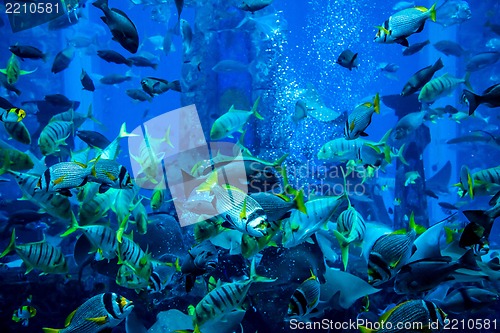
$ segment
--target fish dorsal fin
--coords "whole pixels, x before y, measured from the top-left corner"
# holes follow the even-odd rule
[[[247,204],[247,199],[246,196],[243,203],[243,207],[240,213],[240,219],[246,219],[247,217],[247,210],[246,212]]]
[[[68,316],[65,321],[65,327],[68,327],[70,324],[75,314],[78,309],[78,308],[76,309],[68,315]]]
[[[372,107],[372,103],[370,102],[365,102],[360,105],[370,108],[368,107]]]
[[[102,317],[86,318],[87,321],[90,321],[99,325],[103,325],[107,323],[108,321],[108,316],[100,316]]]

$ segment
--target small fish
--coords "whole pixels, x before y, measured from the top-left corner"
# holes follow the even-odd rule
[[[443,40],[433,44],[434,47],[439,51],[447,56],[452,55],[456,57],[460,57],[464,54],[465,50],[461,47],[461,45],[455,42],[448,40]]]
[[[6,249],[0,254],[0,258],[2,258],[14,251],[22,260],[26,267],[26,275],[34,269],[40,270],[42,271],[41,275],[46,274],[63,274],[68,272],[68,266],[64,256],[60,249],[56,248],[45,240],[40,242],[28,243],[20,245],[16,245],[16,240],[15,229],[13,229],[10,241]]]
[[[43,333],[63,333],[78,332],[95,333],[118,326],[130,313],[134,307],[131,301],[122,296],[112,293],[103,293],[92,297],[85,302],[68,316],[65,327],[61,329],[43,328]]]
[[[102,77],[100,80],[100,82],[104,84],[111,85],[122,83],[126,81],[130,81],[132,78],[131,76],[118,74],[112,74]]]
[[[4,109],[0,108],[0,121],[5,122],[19,122],[25,118],[26,117],[26,113],[27,112],[22,109],[18,108],[14,108]]]
[[[384,235],[377,239],[372,248],[369,254],[368,269],[369,283],[375,285],[379,285],[393,278],[395,274],[401,267],[407,263],[413,251],[413,246],[416,236],[416,232],[413,230],[404,234],[397,232]]]
[[[14,312],[12,316],[12,320],[17,323],[22,322],[22,326],[28,327],[29,323],[29,319],[34,317],[37,313],[37,309],[32,306],[31,307],[32,296],[30,295],[27,299],[26,303],[27,304],[20,307],[16,310]]]
[[[437,78],[431,80],[423,86],[418,98],[420,102],[424,102],[430,104],[434,102],[441,97],[450,93],[459,85],[463,83],[468,87],[470,87],[469,78],[471,73],[467,72],[467,73],[463,79],[456,78],[448,74],[445,74]]]
[[[290,317],[297,317],[302,318],[306,316],[312,312],[316,307],[319,303],[320,297],[320,283],[318,279],[311,270],[311,276],[303,282],[300,285],[294,292],[289,302],[288,307],[287,315]]]
[[[139,45],[139,39],[137,30],[134,24],[124,12],[118,9],[108,7],[108,0],[97,0],[91,4],[102,10],[105,15],[101,18],[105,24],[109,27],[115,41],[116,41],[129,52],[134,54],[137,52]]]
[[[359,66],[358,53],[354,53],[350,50],[346,48],[339,56],[336,62],[338,64],[343,67],[349,69],[351,72],[352,68],[356,68]]]
[[[152,97],[141,89],[127,89],[126,92],[127,95],[131,98],[135,100],[143,102],[144,101],[152,102]]]
[[[19,142],[27,145],[31,144],[31,136],[27,128],[22,121],[19,122],[3,122],[3,124],[7,132],[12,138],[13,139]]]
[[[30,74],[36,71],[36,69],[32,71],[25,71],[20,69],[20,65],[17,56],[14,54],[12,54],[7,63],[7,65],[5,69],[0,69],[0,73],[6,74],[7,78],[7,82],[10,86],[16,83],[21,75],[25,75]]]
[[[406,38],[415,33],[419,33],[423,30],[426,20],[430,18],[434,23],[436,20],[436,3],[429,9],[422,7],[417,7],[404,9],[394,14],[380,26],[377,27],[378,31],[374,39],[375,42],[380,43],[397,43],[407,47],[409,46],[408,40]]]
[[[379,66],[380,70],[384,72],[393,73],[397,72],[399,70],[400,66],[394,63],[381,63]]]
[[[215,269],[218,263],[218,253],[216,247],[211,243],[206,241],[197,245],[190,249],[182,262],[182,266],[180,268],[181,272],[186,276],[186,292],[189,292],[194,286],[197,277],[209,273]]]
[[[465,69],[468,72],[472,72],[481,70],[496,63],[500,60],[500,52],[482,52],[484,53],[479,53],[471,57],[467,63]]]
[[[145,57],[141,56],[132,56],[134,57],[129,57],[128,60],[131,61],[133,66],[140,67],[148,67],[152,68],[156,70],[158,66],[158,64],[153,62],[149,59]]]
[[[217,172],[212,172],[205,182],[200,185],[197,189],[198,192],[205,192],[209,191],[213,192],[216,199],[215,205],[217,212],[223,216],[227,223],[235,229],[247,234],[257,237],[265,236],[269,224],[265,212],[256,200],[252,198],[240,190],[233,187],[229,188],[217,184],[218,176]]]
[[[380,114],[380,100],[378,92],[374,97],[372,102],[366,102],[355,107],[352,113],[347,117],[344,129],[344,136],[346,140],[352,140],[356,139],[361,136],[368,136],[365,131],[369,125],[370,125],[373,113]]]
[[[158,188],[159,189],[155,189],[152,194],[150,200],[150,205],[152,210],[158,210],[162,206],[165,201],[165,190]]]
[[[408,186],[411,185],[416,184],[416,180],[421,177],[418,171],[412,171],[405,173],[405,181],[404,186]]]
[[[404,55],[402,56],[409,56],[417,53],[423,49],[423,48],[429,44],[431,43],[429,42],[431,41],[427,40],[426,41],[418,43],[413,44],[405,49],[402,54]]]
[[[40,178],[34,191],[56,192],[66,196],[72,196],[70,189],[71,189],[83,186],[87,183],[90,172],[85,165],[83,165],[77,162],[60,162],[53,165],[44,172]]]
[[[243,0],[241,4],[237,7],[245,11],[247,11],[253,13],[266,7],[270,5],[275,0]]]
[[[40,59],[44,61],[45,62],[46,61],[46,57],[47,55],[45,54],[40,50],[32,46],[20,45],[13,45],[9,47],[10,51],[17,56],[22,60],[27,59],[31,59],[35,60]]]
[[[151,255],[143,251],[138,244],[136,244],[130,237],[132,236],[126,236],[122,237],[120,243],[120,238],[117,234],[117,238],[119,242],[117,254],[119,259],[118,263],[126,265],[133,269],[134,273],[139,277],[147,281],[152,273],[153,268],[153,264],[151,259]]]
[[[383,329],[377,330],[370,329],[361,325],[358,327],[361,333],[390,332],[385,327],[394,327],[393,331],[398,332],[409,332],[409,330],[396,330],[396,325],[415,325],[412,327],[421,327],[421,329],[415,330],[411,330],[411,332],[418,332],[422,333],[428,331],[429,323],[437,323],[437,330],[441,331],[445,327],[447,316],[447,314],[432,302],[423,300],[411,300],[400,303],[386,312],[380,317],[380,321],[383,321],[385,325]]]
[[[98,148],[102,150],[103,150],[110,145],[111,141],[110,141],[102,134],[98,132],[89,130],[79,130],[75,132],[77,136],[91,147]]]
[[[98,158],[91,167],[91,171],[88,177],[88,182],[95,182],[101,184],[99,188],[99,193],[105,193],[109,188],[123,189],[132,188],[133,186],[132,180],[130,175],[125,167],[117,162],[113,160],[109,160]]]
[[[414,74],[408,81],[403,88],[401,95],[404,96],[408,96],[416,92],[422,88],[426,84],[430,81],[435,73],[436,72],[444,67],[443,61],[439,58],[433,65],[423,68]]]
[[[117,52],[112,50],[98,50],[97,53],[98,56],[109,63],[122,64],[124,64],[130,67],[133,63],[133,61],[129,59],[126,59],[124,56]]]
[[[252,110],[248,111],[235,109],[233,104],[226,114],[224,114],[215,120],[210,132],[210,138],[213,140],[220,140],[227,137],[232,138],[232,134],[235,132],[243,133],[243,127],[249,120],[250,116],[254,115],[258,119],[263,120],[263,118],[257,111],[257,107],[261,98],[258,98],[253,105]]]
[[[141,80],[141,83],[142,89],[152,97],[156,95],[158,95],[168,91],[171,87],[171,86],[168,81],[163,79],[151,77],[146,77]]]
[[[482,104],[489,107],[489,108],[493,108],[500,107],[500,83],[492,86],[488,88],[484,91],[482,95],[478,95],[468,90],[463,90],[462,97],[462,101],[466,103],[469,107],[469,115],[472,115],[478,106]]]
[[[92,79],[90,77],[87,72],[86,72],[83,68],[80,77],[80,79],[83,89],[91,92],[95,91],[95,86]]]
[[[74,57],[75,53],[75,48],[72,46],[70,46],[65,49],[59,52],[56,56],[53,62],[51,71],[55,74],[60,72],[68,68]]]

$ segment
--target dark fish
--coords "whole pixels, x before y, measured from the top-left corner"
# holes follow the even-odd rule
[[[216,247],[208,241],[204,241],[190,249],[182,262],[181,271],[186,277],[186,292],[189,292],[193,287],[197,277],[212,271],[216,268],[218,261],[218,253]]]
[[[463,55],[465,51],[458,43],[451,41],[447,40],[443,40],[436,43],[432,45],[439,51],[447,56],[452,55],[456,57],[459,57]]]
[[[459,144],[464,143],[483,142],[490,142],[491,138],[481,135],[475,134],[472,135],[466,135],[451,139],[447,141],[447,144]]]
[[[130,67],[133,63],[134,62],[130,60],[125,58],[124,56],[117,52],[112,50],[97,50],[97,55],[104,60],[111,63],[122,64],[124,64]]]
[[[457,270],[463,268],[473,270],[480,270],[476,262],[473,251],[469,250],[454,263],[450,257],[427,258],[412,262],[403,266],[396,276],[394,287],[395,292],[399,294],[408,294],[428,291],[436,287],[444,281],[452,280],[451,274]]]
[[[462,248],[472,248],[477,253],[483,255],[489,252],[489,237],[495,217],[484,211],[478,210],[468,210],[462,212],[470,222],[464,229],[459,241],[459,246]]]
[[[171,90],[179,92],[183,92],[182,91],[180,80],[169,81],[169,86]]]
[[[347,68],[352,71],[352,68],[357,68],[359,64],[358,58],[357,60],[358,53],[353,53],[351,50],[347,49],[341,53],[336,62],[336,63],[345,68]]]
[[[439,303],[440,305],[445,311],[458,314],[462,314],[467,311],[477,311],[482,308],[489,306],[494,307],[499,299],[499,295],[498,294],[487,290],[472,286],[464,286],[454,290],[446,295]]]
[[[80,80],[84,90],[91,91],[91,92],[95,91],[95,86],[92,80],[89,75],[88,75],[84,69],[82,69]]]
[[[127,50],[132,53],[136,53],[139,45],[139,39],[137,30],[134,24],[123,11],[115,8],[108,8],[108,0],[96,0],[92,5],[102,10],[105,16],[101,17],[103,21],[109,28],[113,36],[113,40],[118,42]]]
[[[431,42],[428,40],[425,41],[420,43],[417,43],[413,44],[405,49],[402,54],[404,55],[402,56],[409,56],[414,54],[420,51]]]
[[[151,77],[146,77],[141,80],[141,83],[142,89],[152,97],[155,95],[161,94],[169,90],[170,89],[170,85],[168,81],[163,79]]]
[[[444,202],[438,202],[438,205],[443,208],[447,210],[459,210],[459,208],[454,205],[450,203]]]
[[[487,21],[485,25],[485,26],[489,27],[491,31],[492,31],[498,35],[500,35],[500,25],[498,24],[494,24],[489,21]]]
[[[70,64],[73,59],[75,52],[75,48],[72,46],[69,47],[59,52],[56,56],[53,63],[51,72],[52,71],[54,73],[58,73],[66,69]]]
[[[40,50],[36,48],[31,46],[19,45],[14,45],[9,47],[10,51],[21,59],[23,60],[27,58],[28,59],[41,59],[46,62],[46,54],[45,54]]]
[[[420,70],[413,75],[408,81],[403,88],[401,95],[406,96],[413,94],[419,90],[427,83],[431,80],[435,72],[436,72],[444,67],[443,61],[439,58],[434,65],[428,66]]]
[[[253,13],[270,5],[273,1],[274,0],[243,0],[241,4],[238,7],[243,10],[246,11]]]
[[[439,199],[439,196],[431,190],[427,189],[423,192],[428,196],[436,199]]]
[[[462,96],[463,101],[468,104],[469,108],[469,115],[472,115],[476,109],[479,105],[483,104],[491,108],[500,107],[500,83],[492,86],[486,89],[483,93],[483,95],[478,95],[468,90],[464,90]]]
[[[479,53],[470,58],[466,65],[465,71],[470,72],[481,70],[485,68],[494,64],[500,60],[500,52],[482,52],[484,53]]]
[[[133,78],[130,76],[118,74],[112,74],[102,77],[100,80],[101,83],[111,85],[126,82],[124,81],[129,81]]]
[[[103,135],[100,133],[95,131],[87,130],[79,130],[75,133],[79,138],[90,146],[92,147],[96,147],[100,149],[104,149],[109,146],[111,142]]]
[[[183,9],[184,4],[184,0],[175,0],[175,3],[178,14],[178,20],[180,20],[180,16]]]
[[[126,89],[126,94],[130,97],[135,100],[142,101],[147,101],[151,102],[152,101],[152,97],[142,90],[138,89],[128,89],[127,91]]]
[[[128,60],[132,62],[133,65],[139,67],[150,67],[156,70],[158,65],[158,64],[152,62],[152,61],[145,57],[139,56],[135,56],[133,57],[129,57]]]
[[[46,95],[44,99],[45,99],[45,101],[55,106],[59,106],[60,107],[69,109],[73,106],[74,102],[70,100],[65,96],[62,94],[53,94],[49,95]]]
[[[13,85],[9,83],[7,79],[7,75],[0,73],[0,84],[7,90],[13,92],[17,95],[20,96],[22,92],[17,88]]]

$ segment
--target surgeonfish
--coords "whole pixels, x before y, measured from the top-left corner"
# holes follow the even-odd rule
[[[130,313],[134,307],[131,301],[122,296],[110,292],[99,294],[92,297],[85,302],[68,316],[65,327],[61,329],[43,328],[43,333],[68,333],[72,332],[91,333],[97,333],[103,330],[115,327],[121,323]]]
[[[68,266],[64,256],[60,249],[55,247],[46,241],[37,242],[18,245],[16,243],[15,229],[13,229],[9,244],[5,250],[0,255],[0,259],[12,252],[16,252],[23,261],[26,266],[26,275],[34,269],[40,270],[42,271],[41,275],[48,274],[63,274],[68,272]]]

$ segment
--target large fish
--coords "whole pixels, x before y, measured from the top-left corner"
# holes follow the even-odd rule
[[[101,17],[104,23],[109,27],[115,41],[119,42],[125,49],[134,54],[137,52],[139,45],[139,39],[137,30],[134,24],[123,11],[115,8],[108,8],[108,0],[98,0],[92,3],[92,5],[102,10],[105,16]]]
[[[90,298],[68,316],[66,320],[66,327],[62,329],[43,328],[43,333],[69,333],[73,332],[90,333],[97,333],[107,329],[111,329],[119,325],[130,313],[134,307],[132,302],[123,297],[116,294],[108,293],[99,294]]]
[[[430,104],[434,102],[441,97],[450,93],[460,84],[464,83],[466,86],[470,87],[469,78],[471,73],[467,73],[463,79],[456,78],[448,74],[445,74],[437,78],[431,80],[423,86],[420,92],[419,97],[419,102],[424,102]]]
[[[375,42],[380,43],[397,43],[408,47],[409,45],[408,41],[406,38],[415,33],[421,32],[427,19],[431,18],[432,21],[436,22],[436,3],[429,9],[422,7],[417,7],[405,9],[394,14],[379,27],[377,27],[378,31],[374,39]]]
[[[462,100],[468,104],[469,108],[469,115],[472,115],[476,109],[479,105],[483,104],[491,108],[500,107],[500,83],[492,86],[488,88],[484,91],[482,95],[478,95],[468,90],[464,90],[462,96]]]
[[[87,183],[90,172],[85,165],[75,162],[60,162],[45,170],[45,171],[40,178],[34,191],[56,192],[66,196],[72,196],[70,189],[81,187]]]

